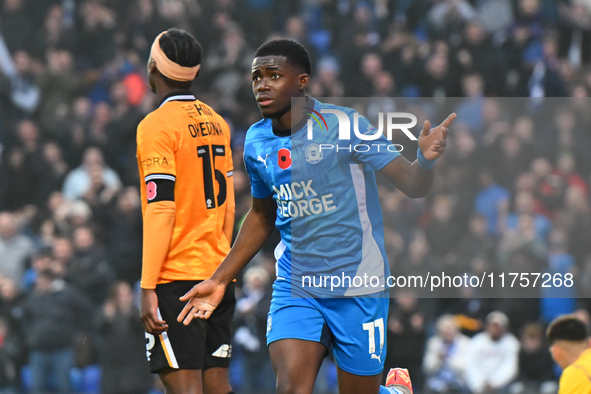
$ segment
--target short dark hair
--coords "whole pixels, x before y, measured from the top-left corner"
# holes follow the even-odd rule
[[[202,49],[200,43],[189,33],[183,30],[172,28],[169,29],[160,37],[159,42],[160,47],[169,60],[183,67],[195,67],[201,63],[202,53]],[[162,75],[163,78],[169,86],[181,89],[186,89],[190,88],[192,81],[176,81]]]
[[[306,48],[301,44],[293,40],[285,39],[275,39],[262,44],[257,50],[254,57],[269,56],[282,56],[286,57],[288,63],[292,64],[294,66],[299,67],[306,73],[311,75],[311,62],[309,54]]]
[[[587,340],[589,336],[586,324],[578,318],[572,315],[565,315],[557,318],[551,322],[547,330],[547,335],[548,343],[551,345],[558,341],[579,342],[583,342]]]

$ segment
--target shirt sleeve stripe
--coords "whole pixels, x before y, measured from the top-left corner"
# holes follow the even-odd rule
[[[158,179],[169,180],[174,182],[176,181],[176,177],[172,175],[168,174],[150,174],[145,177],[145,182],[147,182],[151,180]]]
[[[233,176],[233,171],[229,171],[228,173],[227,171],[227,177]]]

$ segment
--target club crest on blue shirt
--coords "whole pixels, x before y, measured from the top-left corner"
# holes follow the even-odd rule
[[[306,147],[305,152],[305,158],[308,163],[315,164],[321,161],[323,157],[323,153],[320,148],[319,144],[315,143],[311,143]]]

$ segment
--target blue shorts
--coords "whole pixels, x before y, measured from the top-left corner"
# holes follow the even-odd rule
[[[267,322],[267,344],[283,339],[298,339],[319,342],[332,349],[337,366],[345,371],[357,375],[370,376],[382,373],[386,354],[386,336],[389,299],[381,293],[357,298],[292,298],[290,290],[281,290],[275,286]]]

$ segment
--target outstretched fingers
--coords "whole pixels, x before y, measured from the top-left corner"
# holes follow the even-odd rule
[[[197,285],[192,288],[186,294],[179,298],[180,301],[188,301],[192,298],[194,298],[198,296],[199,294],[199,290],[198,285]]]
[[[424,123],[423,129],[422,130],[420,134],[421,137],[425,137],[428,136],[431,128],[431,124],[427,119]]]
[[[442,122],[440,126],[444,128],[446,128],[456,119],[457,115],[456,113],[452,113]]]
[[[194,309],[195,309],[191,302],[189,301],[184,307],[183,309],[178,316],[177,319],[178,322],[182,322],[186,325],[188,325],[192,319],[194,314],[193,308]]]
[[[195,318],[204,319],[208,319],[211,315],[215,308],[215,307],[207,303],[191,299],[185,306],[177,318],[177,322],[181,322],[185,325],[188,325]]]

